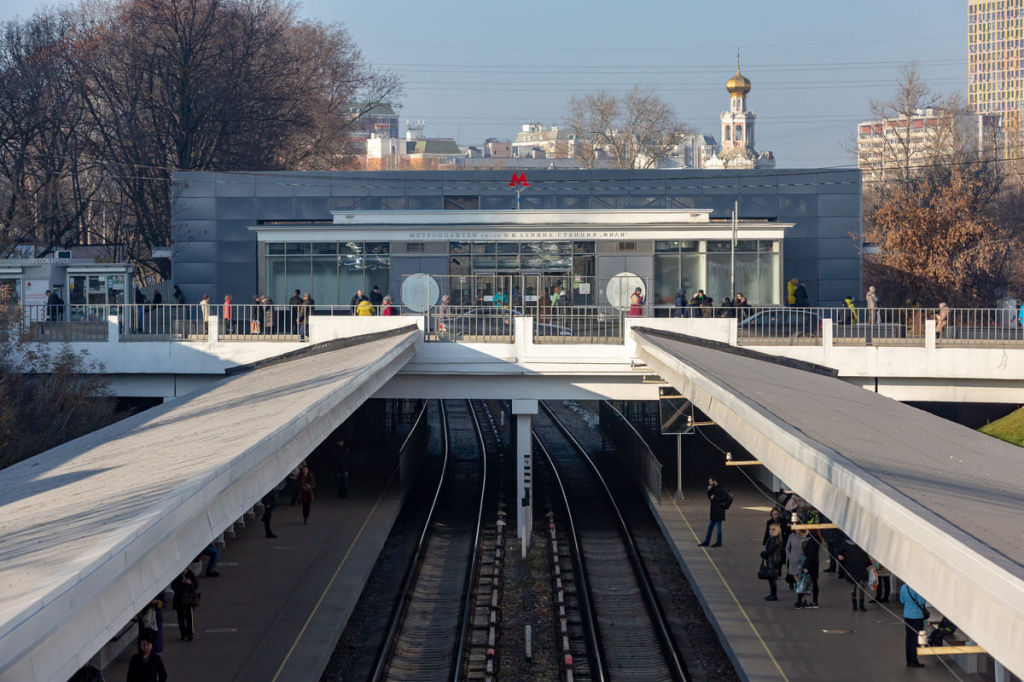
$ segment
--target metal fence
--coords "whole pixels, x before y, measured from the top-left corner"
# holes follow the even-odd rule
[[[105,341],[108,337],[108,326],[107,317],[110,307],[103,305],[30,305],[22,306],[22,322],[20,331],[27,340],[43,342]]]
[[[745,309],[737,317],[738,342],[747,345],[818,345],[822,343],[823,321],[831,319],[833,344],[844,346],[925,346],[926,321],[935,320],[936,345],[940,347],[962,347],[1024,344],[1024,328],[1021,323],[1021,312],[1012,309],[890,308],[839,307],[835,308],[770,307]]]

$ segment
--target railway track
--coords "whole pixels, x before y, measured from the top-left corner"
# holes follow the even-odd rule
[[[585,450],[547,407],[534,419],[534,436],[538,454],[548,461],[564,502],[566,519],[560,535],[574,545],[574,586],[580,603],[578,631],[588,638],[586,679],[647,682],[664,681],[686,682],[688,676],[640,554],[607,486]],[[583,679],[580,671],[576,671],[575,680]]]
[[[487,471],[484,438],[469,401],[443,401],[441,408],[444,437],[444,470],[414,556],[407,571],[397,608],[371,679],[377,681],[459,680],[462,673],[462,659],[466,649],[476,576]]]

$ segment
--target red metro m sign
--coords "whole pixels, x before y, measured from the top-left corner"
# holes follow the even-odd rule
[[[508,185],[508,187],[514,188],[516,192],[516,210],[520,210],[520,194],[523,189],[530,186],[525,177],[525,172],[517,173],[513,172],[512,177]]]
[[[519,189],[524,188],[530,186],[525,176],[525,172],[517,174],[518,173],[513,172],[512,177],[508,185],[509,187],[513,187]]]

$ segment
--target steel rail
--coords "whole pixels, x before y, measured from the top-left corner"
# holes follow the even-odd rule
[[[576,565],[574,578],[579,592],[582,593],[581,606],[581,617],[587,637],[587,650],[594,679],[598,682],[604,682],[607,676],[607,664],[604,657],[594,615],[594,598],[587,577],[585,554],[580,549],[578,537],[566,489],[550,454],[535,432],[532,438],[548,463],[561,495],[569,528],[568,536]]]
[[[540,404],[545,413],[559,431],[573,447],[595,476],[606,494],[620,531],[652,622],[658,635],[659,643],[674,679],[680,682],[686,682],[689,678],[682,658],[679,654],[667,624],[667,619],[656,595],[652,582],[634,538],[617,505],[613,495],[599,470],[585,449],[545,403]]]

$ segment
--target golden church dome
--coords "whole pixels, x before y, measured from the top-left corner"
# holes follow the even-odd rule
[[[738,66],[736,74],[727,81],[727,91],[732,95],[742,94],[745,95],[749,93],[751,89],[751,81],[742,75]]]

